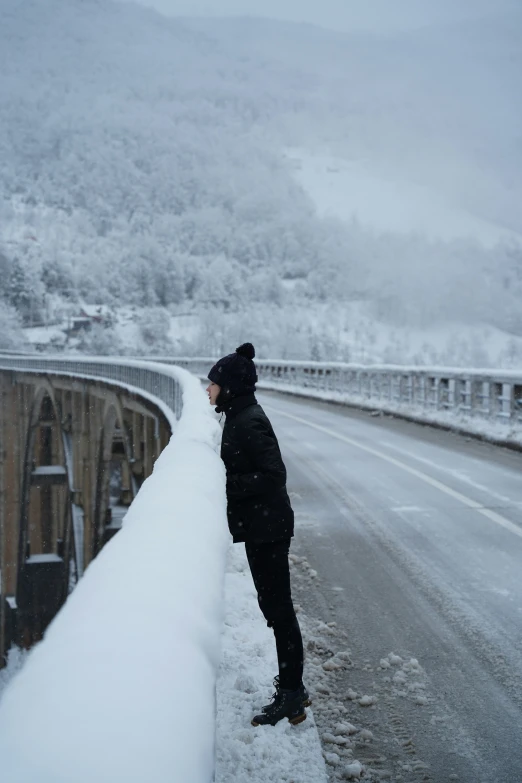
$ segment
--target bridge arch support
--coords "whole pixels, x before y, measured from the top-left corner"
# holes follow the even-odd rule
[[[19,535],[16,592],[15,598],[16,608],[15,641],[27,647],[39,640],[50,621],[65,601],[68,591],[71,549],[71,498],[60,412],[52,385],[45,379],[40,379],[34,391],[25,440],[19,526]]]
[[[171,436],[171,426],[166,416],[149,398],[109,381],[58,374],[4,369],[0,374],[0,668],[12,643],[26,648],[38,641],[79,577],[102,548],[119,530],[124,515],[142,483],[151,474],[154,463]]]

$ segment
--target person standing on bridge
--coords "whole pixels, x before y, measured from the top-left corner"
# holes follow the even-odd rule
[[[294,515],[286,488],[286,470],[275,433],[267,416],[255,397],[257,374],[254,362],[255,350],[252,344],[246,343],[218,361],[210,371],[207,391],[211,405],[226,416],[222,437],[221,456],[226,468],[227,516],[234,543],[243,542],[258,598],[259,605],[269,627],[274,630],[280,674],[273,680],[276,690],[271,701],[252,721],[253,726],[274,725],[285,717],[295,725],[307,719],[304,707],[312,703],[302,681],[304,652],[301,633],[292,602],[288,554],[294,531]]]

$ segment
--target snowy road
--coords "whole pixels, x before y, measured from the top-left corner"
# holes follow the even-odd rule
[[[298,524],[294,552],[305,557],[319,577],[296,582],[297,597],[307,616],[337,623],[338,630],[346,631],[354,665],[330,677],[330,695],[349,707],[352,722],[372,730],[375,739],[363,749],[370,781],[387,777],[399,781],[459,781],[463,783],[522,783],[522,456],[448,433],[346,409],[263,392],[258,396],[274,424],[286,461]],[[375,706],[365,709],[346,697],[350,690],[371,695]],[[394,658],[379,662],[392,651],[406,662],[415,657],[421,666],[413,672]],[[319,729],[328,730],[328,710],[316,711]]]

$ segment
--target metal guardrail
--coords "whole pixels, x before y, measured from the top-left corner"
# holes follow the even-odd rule
[[[329,394],[334,397],[377,408],[408,407],[434,412],[443,411],[518,426],[522,424],[522,371],[464,370],[449,368],[426,368],[385,365],[354,365],[337,363],[301,362],[257,360],[256,364],[260,381],[275,388],[298,391]],[[207,374],[215,359],[209,358],[163,357],[149,358],[153,360],[175,364],[203,377]]]
[[[94,377],[141,389],[162,400],[175,415],[176,419],[180,418],[182,410],[182,394],[181,385],[167,369],[152,369],[150,362],[110,358],[105,359],[65,358],[46,358],[36,355],[29,356],[23,355],[13,356],[0,353],[0,369],[8,369],[32,372],[76,375],[82,377]]]

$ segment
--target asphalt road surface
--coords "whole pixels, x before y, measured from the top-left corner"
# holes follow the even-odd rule
[[[336,698],[349,705],[345,693],[351,688],[370,691],[376,698],[374,710],[354,717],[371,725],[375,740],[373,774],[399,781],[458,781],[462,783],[522,783],[522,455],[439,430],[345,408],[262,391],[258,398],[273,422],[285,459],[297,522],[293,551],[305,557],[318,578],[296,587],[304,612],[338,624],[333,626],[346,633],[356,666],[335,678]],[[420,670],[413,672],[393,659],[378,663],[392,652],[406,662],[416,658]]]

